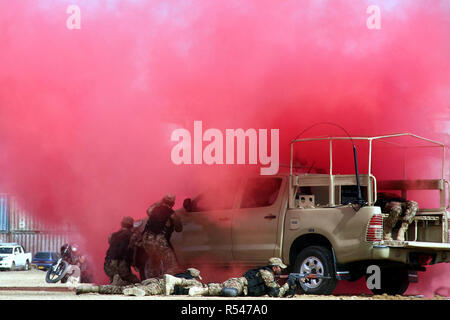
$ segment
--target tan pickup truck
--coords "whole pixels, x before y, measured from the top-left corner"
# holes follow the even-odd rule
[[[411,281],[417,281],[417,271],[424,271],[427,265],[446,262],[450,262],[450,248],[448,222],[450,215],[447,211],[448,193],[448,182],[444,180],[445,168],[445,157],[442,161],[442,177],[432,180],[392,180],[378,181],[372,173],[372,145],[375,141],[392,139],[398,137],[409,137],[442,149],[445,156],[445,145],[410,134],[397,134],[380,137],[334,137],[294,140],[291,144],[291,161],[290,172],[273,176],[243,177],[211,189],[195,198],[185,200],[183,209],[178,210],[184,225],[183,233],[173,233],[172,242],[181,263],[187,265],[207,263],[219,266],[263,266],[271,256],[280,257],[289,267],[290,272],[319,274],[326,278],[309,279],[301,285],[301,292],[313,294],[331,294],[335,288],[338,280],[354,281],[362,277],[368,277],[368,266],[377,265],[381,273],[381,285],[372,289],[373,293],[403,294]],[[439,207],[430,209],[420,208],[408,230],[404,241],[383,241],[383,218],[387,216],[375,204],[378,191],[388,191],[400,193],[406,199],[410,190],[434,190],[440,195]],[[369,143],[369,161],[367,174],[358,174],[364,204],[356,204],[358,199],[356,174],[344,175],[333,174],[333,140],[363,141]],[[293,145],[299,142],[329,140],[330,169],[328,174],[313,174],[297,172],[293,165]]]

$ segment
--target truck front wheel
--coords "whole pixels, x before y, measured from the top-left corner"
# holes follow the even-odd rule
[[[310,246],[302,250],[297,256],[294,267],[294,272],[304,274],[315,274],[326,278],[306,279],[305,282],[300,281],[299,289],[302,293],[309,294],[325,295],[333,292],[337,284],[337,280],[335,276],[334,264],[332,254],[330,250],[321,246]]]

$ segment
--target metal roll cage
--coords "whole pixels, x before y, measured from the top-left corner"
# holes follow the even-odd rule
[[[381,141],[395,146],[401,148],[442,148],[442,175],[438,187],[442,192],[447,184],[447,190],[449,185],[445,178],[445,144],[410,133],[398,133],[389,135],[366,137],[319,137],[311,138],[295,139],[290,142],[291,147],[290,168],[290,208],[293,204],[292,195],[293,191],[293,187],[300,185],[295,181],[295,177],[293,173],[293,163],[294,145],[295,143],[311,141],[329,141],[329,157],[330,161],[329,174],[329,205],[334,205],[335,200],[334,196],[335,176],[333,174],[333,140],[351,140],[352,143],[357,140],[368,141],[369,145],[368,170],[367,176],[366,176],[368,189],[368,205],[373,205],[376,201],[377,184],[376,179],[372,174],[372,157],[373,141]],[[411,137],[425,142],[430,145],[420,146],[406,146],[387,140],[400,137]],[[442,204],[442,195],[441,198],[441,207],[445,207],[445,196]],[[369,179],[373,179],[373,190]],[[406,179],[406,174],[404,169],[404,179]],[[448,204],[445,208],[449,208]],[[344,183],[348,184],[348,181]]]

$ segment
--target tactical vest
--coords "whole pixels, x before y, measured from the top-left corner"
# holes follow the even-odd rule
[[[271,270],[271,268],[267,267],[260,267],[258,268],[252,269],[246,272],[243,276],[247,279],[248,285],[247,289],[248,291],[248,296],[261,296],[265,294],[266,294],[266,287],[263,279],[259,272],[262,269]]]
[[[128,247],[130,239],[132,234],[131,230],[120,230],[120,231],[113,233],[111,237],[110,246],[106,254],[106,258],[110,260],[129,260],[129,254]]]
[[[160,205],[155,207],[152,211],[150,216],[145,227],[145,232],[151,232],[155,234],[164,234],[167,232],[166,227],[167,222],[174,211],[170,208],[164,205]]]

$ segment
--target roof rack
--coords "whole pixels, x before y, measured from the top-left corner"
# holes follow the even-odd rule
[[[292,187],[294,183],[293,170],[293,163],[294,145],[295,143],[311,141],[329,141],[329,161],[330,165],[329,170],[329,174],[325,174],[329,176],[330,194],[330,203],[334,205],[334,192],[335,178],[333,175],[333,140],[349,140],[353,143],[354,140],[367,141],[369,145],[368,168],[367,177],[374,180],[374,185],[376,185],[376,180],[372,173],[372,147],[373,141],[379,141],[387,143],[399,148],[422,148],[426,147],[435,148],[442,148],[442,171],[441,184],[445,183],[445,144],[410,133],[396,133],[387,135],[364,137],[353,137],[349,136],[345,137],[340,136],[338,137],[330,136],[332,137],[318,137],[295,139],[291,141],[290,176],[290,187]],[[424,142],[429,145],[421,146],[408,146],[388,140],[391,138],[410,137]],[[368,183],[368,202],[373,204],[376,200],[376,195],[372,199],[372,187],[370,183]]]
[[[372,142],[378,140],[395,145],[398,147],[408,148],[427,147],[438,147],[442,148],[442,180],[444,180],[445,172],[445,144],[410,133],[395,133],[397,134],[384,135],[380,136],[364,137],[319,137],[311,138],[295,139],[291,141],[291,150],[290,169],[290,173],[292,176],[293,162],[293,147],[295,143],[309,141],[320,141],[329,140],[330,146],[330,169],[329,174],[332,175],[333,173],[332,146],[332,140],[359,140],[368,141],[369,145],[369,157],[368,174],[371,175],[372,159]],[[405,136],[414,138],[425,142],[431,144],[428,146],[404,146],[400,144],[384,140],[392,138],[405,137]]]

